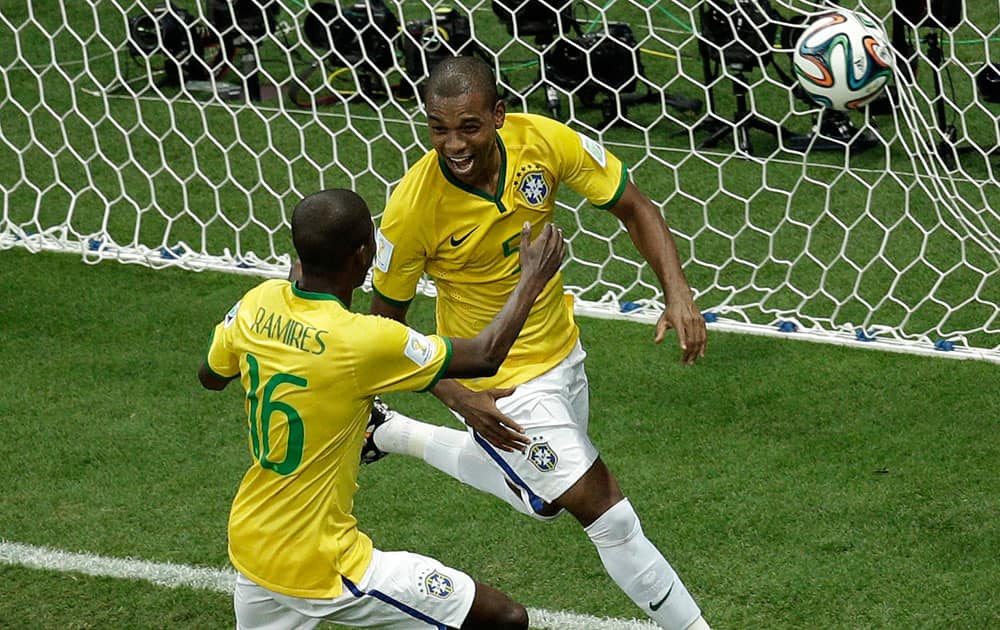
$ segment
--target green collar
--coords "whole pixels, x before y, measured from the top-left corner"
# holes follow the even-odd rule
[[[294,295],[301,298],[310,300],[335,301],[341,304],[346,310],[346,306],[338,297],[328,293],[312,292],[301,289],[298,285],[298,281],[292,282],[292,290]]]
[[[507,156],[505,146],[498,132],[495,137],[500,154],[500,161],[499,174],[497,186],[497,192],[495,196],[489,194],[485,191],[475,187],[467,185],[456,178],[445,163],[444,158],[439,155],[438,160],[439,167],[444,177],[453,185],[466,192],[473,194],[493,203],[497,206],[501,213],[506,211],[501,200],[504,192],[507,166]]]

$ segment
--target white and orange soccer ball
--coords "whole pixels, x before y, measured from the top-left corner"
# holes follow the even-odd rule
[[[887,35],[879,24],[865,14],[840,9],[816,15],[798,39],[793,51],[793,67],[800,85],[814,102],[828,108],[846,110],[861,108],[879,96],[892,76],[892,59]]]

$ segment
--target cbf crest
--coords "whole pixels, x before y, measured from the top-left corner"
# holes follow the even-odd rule
[[[545,176],[544,172],[537,170],[533,170],[522,175],[518,184],[518,189],[522,196],[529,205],[537,207],[543,205],[551,191],[551,187]]]
[[[528,454],[528,459],[540,472],[548,472],[554,470],[558,461],[558,457],[554,451],[546,441],[533,444],[529,449]]]
[[[438,598],[443,599],[448,598],[454,591],[454,585],[451,578],[435,570],[424,578],[424,590],[429,594]]]

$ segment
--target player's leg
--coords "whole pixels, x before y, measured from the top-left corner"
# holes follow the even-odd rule
[[[524,607],[499,590],[491,586],[476,582],[476,595],[469,613],[461,626],[462,630],[475,630],[481,628],[495,628],[499,630],[515,630],[528,628],[528,614]]]
[[[558,496],[583,474],[597,455],[585,435],[588,410],[587,387],[583,364],[585,353],[579,344],[566,359],[550,371],[518,387],[514,394],[497,401],[498,408],[521,425],[533,441],[527,453],[511,453],[498,450],[472,431],[460,431],[415,420],[397,412],[389,412],[383,421],[371,424],[372,433],[362,455],[362,461],[377,461],[382,451],[409,455],[421,459],[456,479],[500,498],[520,512],[542,520],[552,520],[562,509],[547,504],[544,499],[533,491],[533,485],[520,478],[525,470],[529,476],[542,472],[551,498]],[[560,432],[582,433],[582,440],[571,435],[566,449],[552,450]],[[546,457],[562,458],[562,465],[549,467]],[[556,404],[545,404],[554,397],[559,399]]]
[[[366,459],[374,462],[384,453],[404,454],[422,459],[439,470],[460,481],[499,498],[523,514],[532,514],[531,509],[526,505],[519,492],[510,486],[504,474],[480,449],[469,432],[431,424],[408,417],[397,410],[389,410],[385,408],[385,419],[372,428],[372,434],[363,454],[363,462],[367,453],[374,453]]]
[[[401,629],[420,627],[479,628],[487,630],[522,630],[528,628],[528,616],[524,607],[499,590],[476,582],[465,573],[447,566],[432,558],[408,552],[382,552],[375,549],[371,564],[363,579],[356,584],[345,580],[345,594],[326,613],[325,618],[338,624],[350,626]]]
[[[621,490],[617,481],[602,460],[598,459],[576,484],[554,502],[575,516],[594,544],[609,576],[646,614],[663,628],[674,630],[692,630],[709,628],[701,617],[699,608],[670,564],[644,534],[637,514]]]
[[[683,630],[695,624],[704,624],[697,606],[670,565],[644,534],[637,515],[620,488],[616,479],[598,455],[587,434],[589,409],[588,384],[583,361],[585,353],[578,347],[565,361],[545,375],[519,388],[523,397],[510,402],[502,401],[503,411],[527,428],[533,436],[533,445],[528,449],[527,466],[512,457],[515,478],[540,499],[574,514],[592,540],[609,575],[626,594],[663,628]],[[535,508],[545,509],[544,504]]]

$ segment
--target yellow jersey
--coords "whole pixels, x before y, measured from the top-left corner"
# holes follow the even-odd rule
[[[592,139],[555,120],[532,114],[509,114],[497,135],[501,164],[496,196],[468,186],[455,178],[433,149],[407,171],[389,199],[376,236],[377,248],[373,274],[374,291],[389,304],[405,305],[414,298],[419,280],[426,271],[437,287],[436,311],[437,334],[472,338],[495,318],[519,280],[518,252],[522,223],[530,221],[533,236],[553,218],[558,186],[564,182],[600,209],[608,209],[618,201],[627,184],[627,172],[620,160]],[[520,384],[547,371],[570,353],[580,334],[574,320],[572,296],[564,294],[561,274],[557,274],[538,298],[516,342],[499,372],[493,377],[465,380],[466,385],[476,390]]]
[[[248,421],[248,447],[252,462],[239,487],[231,509],[228,528],[230,559],[236,568],[259,585],[276,592],[303,598],[334,598],[342,592],[342,576],[359,583],[371,560],[372,544],[352,515],[361,448],[375,393],[426,389],[434,385],[444,372],[451,357],[450,340],[419,333],[393,320],[351,312],[333,295],[307,292],[284,280],[268,280],[247,292],[214,329],[205,364],[220,378],[239,377],[246,394],[245,405]]]

